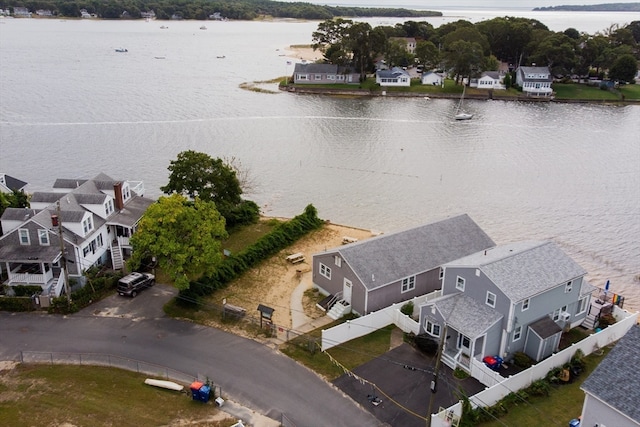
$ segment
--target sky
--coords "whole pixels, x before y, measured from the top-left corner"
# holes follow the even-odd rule
[[[442,9],[485,9],[489,8],[494,9],[532,9],[536,7],[543,7],[563,5],[587,5],[611,3],[638,3],[640,0],[532,0],[457,0],[453,1],[441,0],[305,0],[312,4],[328,5],[370,7],[398,7],[433,10]],[[296,0],[284,0],[287,1],[298,1]]]

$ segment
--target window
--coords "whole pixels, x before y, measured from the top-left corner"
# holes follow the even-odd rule
[[[560,310],[559,309],[555,309],[553,313],[552,318],[554,321],[558,321],[559,319]]]
[[[433,323],[429,320],[427,318],[425,328],[427,332],[428,333],[433,336],[438,337],[440,336],[440,325],[435,323]]]
[[[526,311],[529,308],[530,304],[530,299],[528,298],[524,300],[522,304],[522,311]]]
[[[331,278],[331,268],[330,268],[325,265],[321,263],[320,263],[319,267],[321,275],[330,280]]]
[[[486,304],[490,306],[491,307],[495,307],[496,301],[496,295],[493,293],[489,291],[487,291],[486,298]]]
[[[439,278],[442,282],[444,275],[444,269],[442,268],[440,268],[439,273]]]
[[[570,293],[572,290],[572,281],[570,281],[566,283],[565,288],[565,293]]]
[[[322,80],[322,75],[320,74],[315,74],[315,80]]]
[[[109,199],[104,205],[106,215],[108,216],[109,215],[114,211],[114,207],[113,200]]]
[[[519,340],[521,338],[522,326],[517,326],[514,331],[513,340],[514,342]]]
[[[415,288],[415,276],[411,276],[402,280],[402,293],[412,290]]]
[[[588,296],[579,300],[579,305],[576,314],[580,314],[586,311],[587,303],[589,298]]]
[[[459,276],[457,276],[456,286],[456,290],[457,289],[461,291],[464,292],[465,288],[465,279]]]
[[[41,230],[38,230],[39,241],[41,246],[46,246],[50,245],[48,231],[43,229],[39,229]]]
[[[475,275],[478,277],[480,277],[480,269],[476,269],[475,271]]]
[[[93,229],[93,226],[92,219],[89,215],[82,223],[84,232],[86,234]]]
[[[20,244],[23,245],[30,245],[30,241],[29,232],[27,229],[19,229],[19,236]]]
[[[335,258],[335,264],[337,267],[341,267],[341,260],[340,256],[336,255]]]

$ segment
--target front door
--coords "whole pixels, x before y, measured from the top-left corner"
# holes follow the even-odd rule
[[[345,278],[344,280],[343,287],[343,298],[347,303],[351,304],[352,292],[352,282]]]
[[[462,334],[458,334],[457,348],[462,351],[462,353],[468,356],[470,355],[470,339],[464,335]]]

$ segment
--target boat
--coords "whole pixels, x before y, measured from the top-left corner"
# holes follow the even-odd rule
[[[151,378],[147,378],[144,382],[145,384],[176,391],[182,391],[185,387],[181,385],[171,381],[153,379]]]
[[[116,48],[115,50],[116,52],[125,53],[129,51],[125,48]]]
[[[227,57],[224,55],[220,55],[222,56],[217,56],[218,59],[222,59]]]
[[[168,29],[168,26],[163,25],[159,27],[161,28],[159,29]]]
[[[204,25],[203,24],[200,28],[200,30],[205,30],[208,28]]]
[[[459,101],[455,116],[454,115],[455,120],[470,120],[473,116],[473,114],[465,112],[462,107],[463,105],[464,96],[466,87],[466,85],[463,85],[463,92]]]

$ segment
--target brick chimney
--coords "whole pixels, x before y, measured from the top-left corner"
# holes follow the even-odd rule
[[[124,208],[124,205],[122,189],[122,182],[115,182],[114,185],[115,208],[120,211]]]

